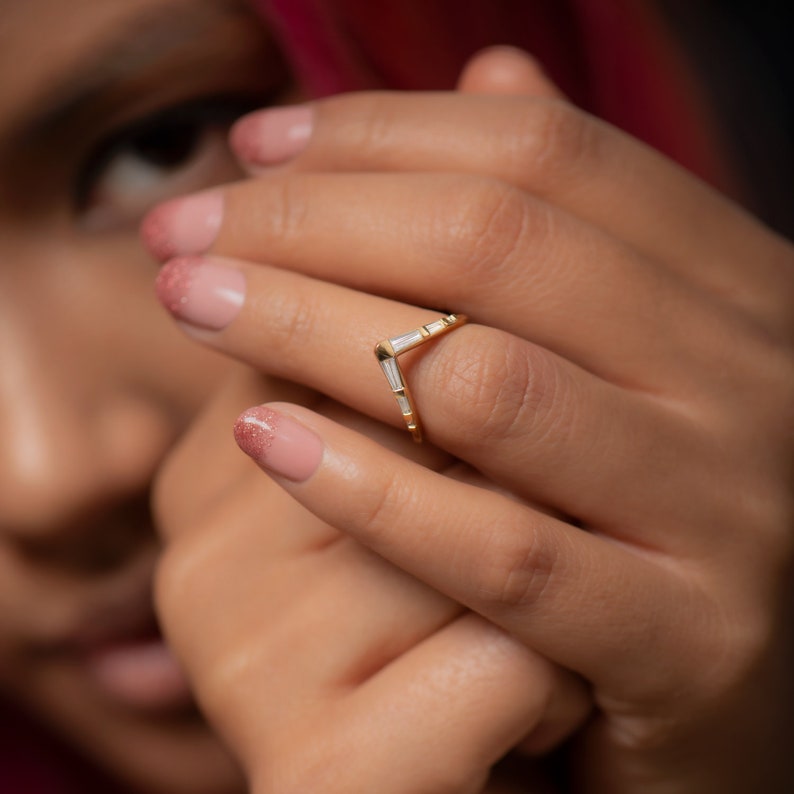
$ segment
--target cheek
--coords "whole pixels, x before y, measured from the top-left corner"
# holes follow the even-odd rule
[[[230,363],[187,338],[158,304],[153,287],[156,268],[131,240],[106,240],[79,247],[62,238],[15,261],[14,273],[0,273],[0,437],[0,535],[7,523],[18,534],[34,530],[51,534],[67,517],[95,510],[97,505],[143,493],[163,456],[188,426],[224,377]]]
[[[129,783],[137,790],[169,792],[173,794],[238,794],[244,790],[240,769],[197,712],[150,715],[125,712],[104,701],[67,665],[40,660],[31,664],[12,681],[16,697],[24,701],[26,711],[56,734],[67,738],[69,745],[78,748],[87,758],[116,778]],[[23,748],[29,753],[41,737],[36,730]],[[55,767],[51,770],[57,775],[60,755],[47,758]],[[69,780],[73,770],[67,759],[62,775]],[[41,749],[46,756],[52,752],[46,740]]]
[[[74,244],[63,237],[16,258],[13,276],[0,275],[0,331],[5,341],[15,337],[19,358],[35,363],[35,372],[19,387],[30,400],[40,388],[67,408],[53,408],[60,418],[77,426],[80,440],[101,437],[102,474],[113,473],[116,484],[144,480],[206,401],[229,367],[225,360],[200,348],[178,329],[154,297],[153,282],[157,270],[130,236]],[[41,650],[29,639],[31,614],[40,626],[61,619],[59,604],[71,605],[71,597],[83,594],[87,581],[69,593],[63,579],[22,563],[0,527],[0,690],[12,693],[93,759],[139,787],[177,794],[244,790],[236,767],[200,718],[195,713],[151,716],[128,713],[102,698],[71,663]],[[8,515],[9,505],[0,503],[0,523]],[[161,425],[160,431],[146,432],[150,420]],[[117,410],[118,405],[136,405],[135,410]],[[125,422],[112,422],[113,417],[123,414]],[[56,577],[59,587],[48,587]]]
[[[68,279],[59,285],[62,307],[73,306],[64,321],[70,329],[69,335],[76,343],[71,347],[73,360],[79,358],[83,377],[94,382],[103,381],[107,388],[150,395],[161,403],[174,416],[191,416],[199,409],[230,366],[228,361],[185,336],[155,297],[154,282],[158,268],[141,249],[136,236],[131,240],[125,235],[93,244]]]

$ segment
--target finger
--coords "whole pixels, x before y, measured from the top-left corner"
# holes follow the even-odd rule
[[[518,493],[609,532],[643,533],[647,543],[692,547],[707,541],[703,533],[667,532],[670,521],[687,528],[703,517],[682,500],[670,497],[681,487],[692,488],[699,478],[716,477],[725,465],[711,455],[701,433],[692,432],[687,418],[657,402],[609,384],[543,348],[496,330],[469,324],[403,357],[405,375],[430,441]],[[401,426],[402,420],[389,387],[374,359],[372,348],[380,340],[438,319],[438,315],[280,270],[224,260],[176,260],[161,271],[165,281],[220,284],[219,278],[244,279],[249,296],[232,322],[220,333],[192,328],[190,333],[208,344],[271,374],[308,386],[378,420]],[[196,310],[203,299],[194,295],[166,297],[166,304]],[[210,267],[210,279],[194,274],[172,279],[172,271],[183,266],[189,269]],[[631,463],[632,489],[625,489],[627,461],[643,460],[641,468]],[[685,453],[690,463],[685,471],[677,464]],[[477,432],[461,432],[461,428],[477,428]]]
[[[447,457],[431,447],[419,448],[402,433],[373,421],[296,384],[265,376],[242,366],[236,368],[219,388],[170,453],[159,469],[153,488],[152,504],[159,532],[168,540],[184,532],[188,532],[219,504],[229,500],[231,492],[238,490],[238,483],[251,473],[252,467],[240,454],[229,430],[239,413],[253,403],[276,400],[283,400],[309,406],[334,420],[368,435],[383,445],[436,469],[447,463]],[[212,465],[205,464],[208,459],[212,460]]]
[[[580,681],[551,664],[475,615],[465,615],[418,645],[354,692],[348,705],[353,730],[332,747],[335,757],[356,759],[348,773],[353,786],[344,791],[424,792],[428,791],[479,792],[484,789],[490,768],[530,729],[543,730],[546,715],[555,710],[566,712],[568,736],[581,725],[589,711],[590,701]],[[352,752],[360,746],[369,746],[368,754]]]
[[[383,776],[398,758],[418,760],[403,767],[409,778],[387,774],[385,779],[405,782],[398,791],[429,790],[424,783],[455,768],[469,784],[471,768],[482,776],[490,764],[529,731],[537,730],[546,743],[560,741],[582,724],[591,702],[582,684],[476,619],[449,622],[460,609],[348,540],[319,546],[306,543],[307,534],[295,523],[265,527],[251,520],[236,498],[192,534],[187,548],[183,535],[169,550],[158,576],[158,598],[171,639],[188,668],[205,710],[251,767],[278,777],[311,770],[315,762],[346,773],[360,756],[369,770]],[[297,731],[301,738],[298,758],[289,743]],[[283,536],[304,537],[302,545],[288,542]],[[268,516],[272,520],[280,511],[270,502]],[[313,737],[321,725],[327,734],[314,742]],[[301,761],[290,770],[289,758]],[[332,755],[314,756],[315,749]]]
[[[444,306],[538,343],[611,380],[655,392],[680,392],[726,344],[724,328],[734,313],[705,298],[675,276],[640,259],[633,251],[578,220],[498,181],[448,175],[305,175],[239,184],[224,191],[225,217],[212,250],[220,254],[271,264],[420,305]],[[178,240],[185,205],[161,208],[159,239]]]
[[[334,714],[332,730],[321,713],[309,716],[281,738],[287,720],[252,738],[247,754],[254,779],[265,791],[280,787],[298,791],[313,790],[312,781],[324,780],[323,790],[343,794],[374,791],[399,794],[439,791],[467,794],[484,791],[490,767],[515,744],[526,729],[543,724],[545,712],[567,700],[570,733],[580,726],[590,707],[582,684],[478,618],[468,615],[443,628],[335,703],[323,696],[314,700],[315,713],[324,706]],[[303,741],[297,754],[290,735],[298,732]],[[262,705],[253,701],[251,709]]]
[[[508,46],[494,46],[481,51],[471,58],[464,68],[458,82],[458,89],[464,93],[510,95],[543,96],[561,98],[561,93],[547,77],[538,62],[527,53],[517,48]]]
[[[667,691],[681,683],[712,634],[718,618],[696,600],[698,591],[648,551],[633,553],[628,547],[585,532],[487,491],[476,489],[423,469],[308,411],[290,405],[247,411],[237,423],[238,443],[295,498],[315,514],[348,533],[401,568],[502,627],[550,660],[577,672],[606,691],[620,692],[635,701]],[[697,637],[690,636],[693,624],[681,625],[680,614],[698,615]]]
[[[265,670],[280,687],[268,695],[267,720],[283,719],[299,708],[293,699],[307,681],[323,681],[325,689],[346,690],[361,683],[405,651],[449,622],[462,608],[413,579],[298,506],[266,494],[254,500],[260,517],[237,496],[237,507],[212,512],[190,536],[182,536],[168,549],[158,576],[158,598],[174,647],[188,662],[204,702],[213,713],[238,715],[245,704],[246,691]],[[230,691],[232,673],[238,679],[239,697]],[[249,480],[248,493],[258,493]]]
[[[408,649],[452,620],[462,608],[396,569],[312,515],[280,489],[275,495],[262,488],[260,471],[257,480],[242,481],[226,503],[205,515],[203,521],[171,540],[158,569],[156,596],[169,641],[184,663],[206,712],[238,741],[267,725],[272,729],[315,703],[304,694],[313,683],[326,694],[348,692]],[[263,693],[258,708],[252,708],[251,692]]]
[[[224,499],[251,470],[242,460],[228,430],[239,413],[253,403],[277,399],[316,407],[318,397],[298,386],[263,376],[246,367],[238,366],[218,388],[159,468],[153,489],[153,509],[157,519],[158,530],[168,539],[181,532],[187,531]],[[214,462],[212,466],[205,465],[208,458]]]
[[[293,169],[330,171],[405,171],[454,172],[485,175],[509,182],[582,218],[705,288],[763,315],[769,309],[770,291],[779,286],[790,299],[791,289],[778,263],[786,255],[785,244],[735,205],[649,147],[561,101],[540,98],[431,94],[347,94],[305,106],[301,118],[305,135],[299,157],[291,165]],[[278,136],[289,134],[289,126],[275,121],[284,111],[270,109],[247,116],[235,126],[231,140],[241,158],[266,162],[270,151],[284,151]]]

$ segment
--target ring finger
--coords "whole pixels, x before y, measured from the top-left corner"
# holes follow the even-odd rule
[[[657,536],[653,544],[692,543],[687,534],[659,532],[673,520],[686,527],[700,519],[683,500],[659,498],[658,479],[664,478],[673,493],[677,487],[690,488],[697,474],[719,472],[719,463],[708,459],[682,417],[666,411],[652,401],[612,385],[547,350],[499,330],[469,325],[412,354],[404,370],[431,441],[519,493],[592,525],[618,532],[636,525]],[[376,341],[436,320],[437,314],[271,267],[219,259],[172,260],[161,272],[161,297],[195,337],[266,372],[309,386],[377,419],[399,425],[400,415],[371,350]],[[633,488],[627,493],[623,488],[625,461],[644,460],[644,467],[632,470]],[[691,463],[684,476],[673,464],[685,448]],[[477,433],[460,432],[465,427],[477,427]],[[219,317],[228,323],[217,331]]]

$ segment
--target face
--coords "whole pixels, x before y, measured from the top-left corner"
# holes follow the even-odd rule
[[[237,771],[192,706],[183,677],[159,637],[151,606],[150,583],[159,545],[148,507],[150,482],[160,462],[194,416],[225,364],[185,339],[152,297],[155,268],[137,241],[137,223],[148,208],[165,198],[233,178],[238,174],[224,143],[228,122],[248,108],[282,100],[289,88],[286,70],[265,30],[240,1],[228,0],[0,0],[0,450],[0,686],[118,775],[152,790],[174,792],[233,791],[241,786]]]

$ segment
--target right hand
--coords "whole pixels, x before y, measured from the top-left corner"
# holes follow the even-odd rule
[[[157,597],[167,636],[187,670],[204,711],[240,759],[254,792],[448,793],[552,791],[525,762],[521,769],[521,786],[488,780],[492,766],[516,744],[535,753],[547,750],[572,733],[587,716],[590,701],[582,683],[481,618],[473,615],[308,513],[261,473],[237,448],[228,429],[231,420],[245,405],[279,397],[305,402],[307,396],[244,373],[227,384],[167,462],[158,482],[157,508],[168,546],[159,571]],[[439,453],[414,446],[403,431],[389,431],[328,402],[314,404],[317,409],[439,469],[446,460]]]
[[[224,219],[207,261],[248,275],[245,304],[233,323],[204,341],[259,368],[301,381],[385,421],[399,421],[365,345],[390,329],[411,329],[433,318],[415,307],[440,305],[468,313],[475,323],[428,349],[410,373],[430,439],[511,489],[577,519],[571,523],[517,510],[478,492],[465,501],[461,490],[390,458],[379,468],[364,442],[346,457],[331,445],[338,476],[294,492],[307,506],[414,575],[505,628],[592,683],[601,714],[592,727],[583,778],[589,791],[715,791],[784,790],[792,775],[783,737],[789,737],[792,642],[790,626],[791,505],[791,247],[745,214],[627,137],[556,102],[502,104],[468,97],[380,96],[378,102],[373,147],[352,146],[347,124],[373,98],[359,95],[329,101],[337,116],[320,114],[313,141],[333,141],[333,152],[315,147],[338,172],[319,170],[309,145],[302,165],[226,189]],[[466,170],[484,166],[495,176],[522,181],[497,193]],[[552,138],[564,116],[576,133]],[[405,486],[408,477],[430,485],[424,493]],[[533,169],[510,169],[528,151]],[[461,168],[468,173],[450,184],[449,173]],[[388,472],[374,488],[369,475]],[[449,111],[458,107],[452,138]]]

